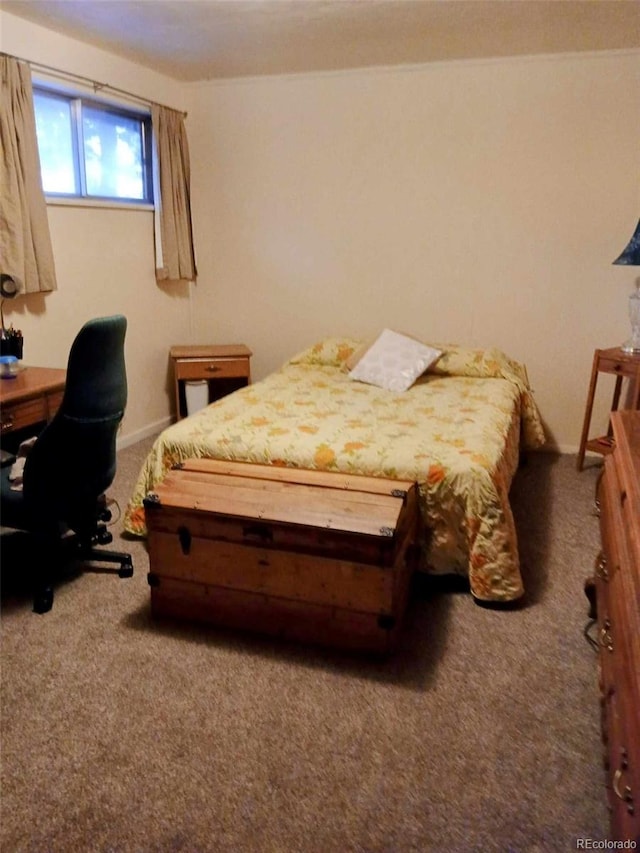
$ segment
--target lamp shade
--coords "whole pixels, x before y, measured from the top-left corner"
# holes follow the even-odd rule
[[[628,244],[618,258],[613,263],[617,265],[625,265],[640,266],[640,221],[639,221],[635,231]]]

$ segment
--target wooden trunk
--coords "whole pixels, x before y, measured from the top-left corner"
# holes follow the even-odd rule
[[[415,542],[418,518],[416,487],[413,482],[207,459],[193,459],[172,470],[145,502],[148,537],[152,613],[156,616],[175,616],[331,645],[383,651],[392,647],[402,621],[411,573],[417,559]]]

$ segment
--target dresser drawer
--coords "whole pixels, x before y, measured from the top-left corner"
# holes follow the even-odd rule
[[[595,572],[598,605],[597,609],[600,647],[609,651],[610,644],[605,634],[609,632],[611,627],[611,610],[619,580],[620,566],[620,542],[615,533],[620,522],[619,495],[618,480],[612,457],[606,457],[605,462],[606,476],[601,478],[598,485],[597,497],[600,510],[600,526],[602,550],[596,561]],[[606,659],[603,663],[605,670],[609,668]]]
[[[635,713],[634,709],[625,708],[621,701],[625,696],[617,691],[613,691],[603,699],[603,736],[606,746],[605,766],[608,798],[616,837],[623,840],[636,839],[638,830],[638,815],[640,811],[640,793],[638,788],[640,767],[640,757],[633,743],[632,736],[628,730],[629,711]]]
[[[248,377],[249,365],[248,359],[192,359],[184,360],[180,359],[175,362],[176,378],[180,380],[199,379],[237,378]]]

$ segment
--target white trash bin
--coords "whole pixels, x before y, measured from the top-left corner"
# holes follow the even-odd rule
[[[185,392],[187,415],[191,415],[207,406],[209,402],[209,393],[208,382],[204,380],[185,381]]]

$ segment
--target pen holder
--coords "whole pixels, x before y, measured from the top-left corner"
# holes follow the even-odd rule
[[[0,355],[13,355],[20,361],[23,357],[23,336],[14,335],[9,337],[0,338]]]

